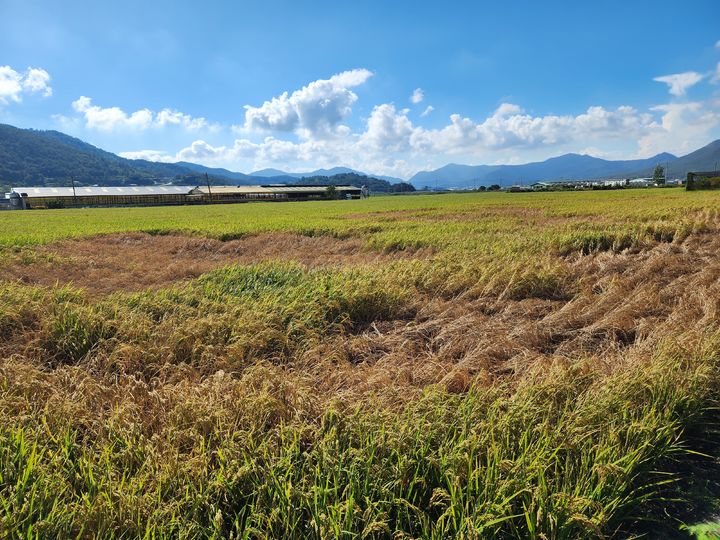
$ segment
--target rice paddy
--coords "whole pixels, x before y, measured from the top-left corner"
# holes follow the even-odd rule
[[[484,193],[370,198],[360,201],[0,212],[0,536],[10,538],[576,538],[677,537],[712,534],[718,501],[718,399],[720,392],[720,194],[652,189],[567,193]]]

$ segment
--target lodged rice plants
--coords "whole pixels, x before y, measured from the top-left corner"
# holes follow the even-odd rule
[[[716,194],[665,189],[585,193],[481,194],[376,198],[365,201],[199,207],[66,210],[2,214],[0,236],[0,536],[10,538],[546,538],[670,537],[710,519],[716,510],[717,433],[720,270]],[[164,266],[175,268],[160,279],[144,280],[142,270]],[[203,261],[196,272],[181,272],[194,258]]]

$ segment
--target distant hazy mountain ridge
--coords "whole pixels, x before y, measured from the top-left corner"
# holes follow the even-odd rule
[[[470,187],[474,185],[487,185],[492,184],[507,185],[552,180],[567,180],[635,176],[650,176],[657,163],[668,167],[671,176],[678,167],[678,171],[684,167],[684,162],[672,154],[662,153],[647,159],[610,161],[586,155],[567,154],[540,162],[529,163],[520,165],[482,165],[474,166],[451,164],[436,170],[419,172],[409,180],[416,186],[445,187]],[[687,171],[683,170],[680,176],[684,176]]]

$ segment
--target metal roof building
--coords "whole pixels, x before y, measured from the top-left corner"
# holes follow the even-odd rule
[[[20,197],[21,201],[20,208],[50,208],[104,206],[164,205],[181,204],[187,203],[187,196],[193,188],[192,186],[109,186],[105,187],[31,187],[14,187],[10,193],[10,197]]]
[[[18,193],[22,196],[35,197],[64,197],[87,196],[104,196],[147,195],[182,194],[188,194],[193,188],[193,186],[182,186],[169,185],[165,186],[137,186],[77,187],[73,189],[72,187],[21,187],[13,188],[12,192]]]
[[[191,193],[206,195],[216,202],[229,202],[247,200],[299,200],[328,199],[330,196],[327,185],[303,185],[299,186],[278,184],[270,184],[266,185],[244,186],[210,186],[209,191],[207,186],[198,186]],[[362,194],[362,188],[346,185],[337,185],[334,190],[337,198],[360,198]]]
[[[149,186],[66,187],[16,187],[8,194],[13,208],[47,208],[121,206],[140,206],[246,202],[257,200],[289,201],[310,200],[320,200],[334,198],[350,199],[361,198],[363,192],[361,188],[343,185],[335,186],[334,193],[324,185],[311,185],[301,186],[274,184],[267,185],[243,186],[177,186],[173,185]]]

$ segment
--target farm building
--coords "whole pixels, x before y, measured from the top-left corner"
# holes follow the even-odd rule
[[[247,202],[254,201],[288,201],[337,199],[357,199],[367,193],[361,188],[343,185],[334,187],[334,191],[325,186],[300,186],[278,185],[238,186],[163,186],[86,187],[15,187],[6,197],[10,209],[21,209],[120,206],[141,206]]]
[[[185,204],[187,196],[192,187],[188,186],[129,186],[127,187],[54,187],[25,187],[13,188],[9,195],[11,205],[24,209],[105,206],[162,205]],[[14,198],[17,202],[12,204]]]
[[[200,195],[210,199],[214,202],[241,202],[255,200],[292,200],[296,201],[303,200],[321,200],[330,198],[349,199],[359,199],[363,194],[363,188],[345,185],[335,186],[335,194],[328,192],[328,186],[322,185],[309,185],[297,186],[278,184],[256,186],[209,186],[201,186],[194,188],[191,192],[192,197]]]

